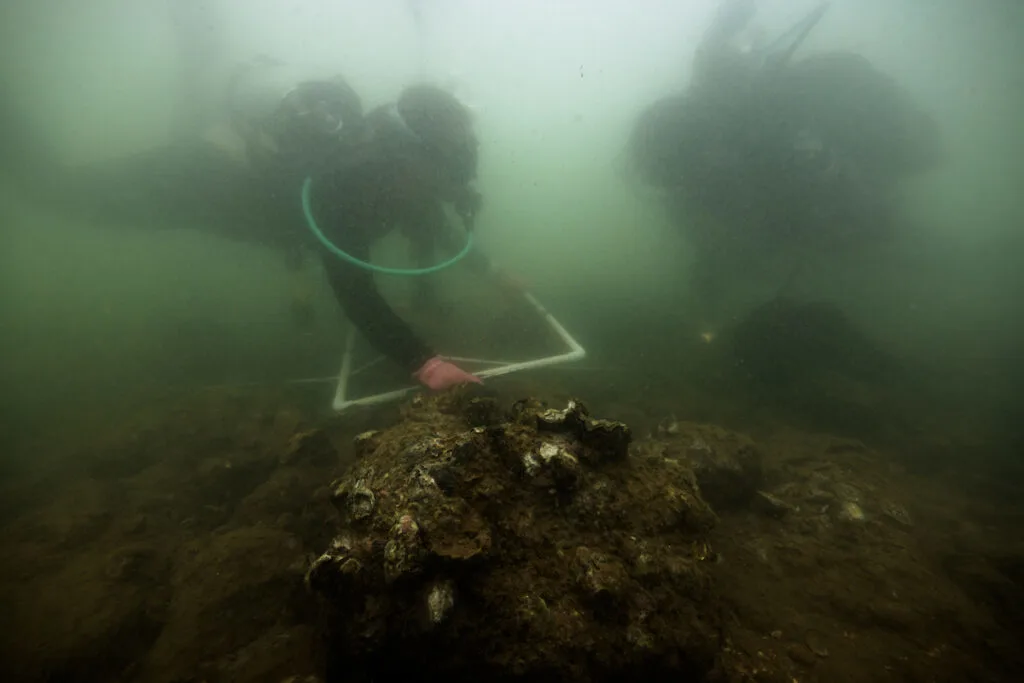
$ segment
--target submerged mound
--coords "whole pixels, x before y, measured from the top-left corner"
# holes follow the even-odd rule
[[[326,605],[330,649],[340,670],[328,676],[348,679],[362,671],[400,680],[510,680],[609,681],[642,676],[704,676],[712,669],[720,644],[721,619],[708,570],[716,557],[706,538],[717,517],[700,495],[692,469],[671,459],[629,457],[630,429],[621,423],[592,418],[577,400],[560,410],[522,401],[505,411],[489,398],[446,398],[414,399],[398,426],[357,437],[362,461],[332,486],[332,499],[342,519],[339,534],[308,570],[307,583]]]
[[[390,680],[611,681],[746,683],[1019,680],[1022,548],[1012,514],[990,499],[969,502],[959,479],[953,488],[902,471],[890,457],[855,439],[791,432],[754,439],[718,426],[666,417],[654,433],[634,439],[623,424],[593,419],[577,401],[552,410],[529,400],[508,407],[456,393],[411,400],[397,421],[392,411],[314,423],[298,409],[243,394],[209,394],[81,441],[83,458],[64,458],[63,469],[23,490],[19,514],[0,527],[5,553],[0,566],[0,680],[36,683],[63,681],[141,683],[358,683]],[[369,423],[390,427],[358,435]],[[1002,529],[986,530],[1002,514]]]

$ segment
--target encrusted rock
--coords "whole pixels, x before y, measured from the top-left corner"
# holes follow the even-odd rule
[[[551,431],[574,436],[587,448],[585,456],[597,461],[609,459],[620,459],[627,456],[632,434],[628,426],[622,423],[609,420],[591,418],[586,407],[577,400],[570,400],[566,408],[560,410],[551,408],[542,410],[537,413],[537,428],[542,431]]]
[[[835,496],[840,500],[846,502],[861,503],[863,500],[863,495],[860,489],[846,482],[840,481],[832,483],[832,490]]]
[[[707,604],[712,594],[707,567],[716,555],[705,538],[716,517],[700,496],[693,473],[680,461],[627,458],[631,433],[622,423],[592,418],[578,400],[556,410],[532,401],[518,402],[502,422],[486,399],[459,402],[443,395],[416,398],[403,408],[404,422],[375,436],[374,447],[353,470],[332,486],[332,501],[341,513],[341,534],[307,571],[307,586],[323,598],[339,657],[356,665],[386,670],[389,679],[415,678],[428,669],[458,680],[485,679],[507,669],[519,677],[569,681],[589,680],[590,653],[599,642],[608,675],[626,676],[637,669],[666,677],[682,652],[688,661],[710,663],[718,647],[718,611]]]
[[[840,520],[850,522],[863,522],[865,519],[865,515],[861,507],[857,503],[850,501],[843,501],[838,504],[835,511],[836,517]]]
[[[608,420],[587,418],[584,422],[581,439],[584,444],[606,458],[615,459],[621,459],[627,456],[630,443],[632,439],[632,433],[629,427],[623,423]]]
[[[469,400],[465,407],[465,416],[468,423],[474,427],[481,427],[493,425],[502,422],[501,410],[496,400],[490,397],[476,397]]]
[[[752,441],[745,437],[713,426],[688,423],[680,423],[678,432],[672,439],[671,455],[685,462],[695,473],[702,495],[717,511],[741,507],[748,504],[763,481],[763,474],[760,454]]]
[[[369,486],[368,477],[359,479],[352,483],[345,481],[335,484],[331,496],[331,501],[340,514],[352,522],[362,522],[367,520],[374,512],[376,505],[376,496]]]
[[[756,511],[771,517],[780,518],[785,516],[789,513],[794,510],[794,506],[771,494],[764,491],[758,491],[753,498],[751,502],[751,507]]]
[[[539,429],[571,432],[575,432],[583,426],[583,422],[590,413],[582,403],[574,399],[569,401],[565,409],[558,409],[550,408],[542,410],[537,414],[537,424]]]
[[[364,566],[358,555],[362,550],[353,537],[347,534],[342,534],[331,541],[327,551],[311,561],[305,578],[307,587],[320,592],[336,595],[339,591],[346,592],[350,589],[355,579],[362,571]]]
[[[473,432],[459,434],[448,442],[446,455],[452,464],[459,465],[466,464],[471,459],[481,452],[483,448],[479,433]]]
[[[490,527],[478,511],[462,499],[450,499],[433,506],[430,514],[424,517],[423,526],[427,536],[427,545],[431,554],[438,560],[462,562],[487,553],[491,547],[492,541]]]
[[[909,513],[903,506],[891,501],[881,501],[880,505],[883,515],[888,519],[894,521],[897,525],[907,528],[914,526],[913,521]]]
[[[583,590],[585,594],[591,597],[598,597],[603,595],[612,596],[620,594],[624,589],[629,580],[628,575],[620,561],[604,553],[585,547],[578,547],[574,553],[576,582]]]
[[[450,581],[440,581],[430,586],[426,598],[427,614],[430,622],[435,625],[440,624],[447,618],[454,606],[455,601],[454,592],[454,584]]]
[[[435,436],[429,436],[414,440],[403,449],[402,457],[411,462],[416,463],[422,463],[438,459],[443,456],[445,451],[444,447],[445,445],[439,437]]]
[[[411,514],[403,514],[391,529],[388,540],[384,548],[384,576],[389,583],[400,577],[419,572],[424,553],[419,525]]]
[[[578,459],[563,446],[552,442],[543,442],[536,452],[528,452],[523,457],[523,467],[527,476],[532,478],[534,484],[541,486],[554,486],[558,489],[564,491],[574,488],[578,482],[581,473]]]
[[[361,458],[365,457],[377,447],[378,443],[378,438],[379,432],[374,430],[370,430],[357,435],[354,440],[354,444],[357,456]]]
[[[679,433],[680,427],[678,419],[673,415],[659,421],[657,428],[657,434],[671,436]]]

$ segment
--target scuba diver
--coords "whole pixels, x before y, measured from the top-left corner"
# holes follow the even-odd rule
[[[395,102],[364,114],[360,99],[342,77],[298,78],[282,63],[261,59],[235,72],[225,100],[233,141],[211,140],[200,131],[178,136],[166,145],[126,157],[68,167],[34,134],[33,128],[11,110],[10,97],[0,114],[0,170],[27,198],[47,210],[106,226],[195,229],[223,237],[279,249],[295,261],[304,253],[319,253],[334,295],[351,322],[378,351],[402,367],[427,388],[436,390],[481,381],[438,355],[391,308],[376,288],[368,258],[371,245],[397,227],[410,238],[423,262],[437,246],[450,239],[444,206],[450,204],[470,231],[482,197],[472,186],[477,167],[478,145],[469,110],[448,92],[426,84],[406,87]],[[491,270],[490,263],[464,239],[466,261],[480,270]]]
[[[645,184],[658,190],[696,253],[692,285],[693,306],[705,309],[699,316],[714,319],[726,283],[772,253],[822,247],[828,250],[871,243],[892,234],[899,181],[937,166],[941,158],[940,134],[934,121],[891,79],[858,54],[833,51],[795,58],[796,51],[827,12],[828,3],[821,3],[774,41],[744,49],[734,44],[756,13],[754,0],[729,0],[721,5],[695,54],[692,83],[685,91],[668,95],[645,108],[635,123],[627,147],[632,169]]]
[[[451,203],[470,231],[481,197],[470,185],[476,176],[478,145],[468,110],[449,93],[433,86],[419,85],[406,88],[395,104],[381,106],[367,115],[366,132],[358,144],[347,150],[346,159],[306,181],[308,219],[324,227],[328,240],[354,259],[368,259],[371,244],[399,225],[421,250],[428,250],[446,237],[442,202]],[[407,369],[424,385],[434,390],[480,380],[441,358],[415,335],[389,307],[375,287],[371,271],[324,252],[324,266],[333,291],[349,318],[378,350]],[[476,264],[483,269],[489,264],[477,251]]]

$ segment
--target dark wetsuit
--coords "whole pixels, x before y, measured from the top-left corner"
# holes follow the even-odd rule
[[[244,166],[213,145],[194,141],[165,146],[130,156],[72,168],[63,167],[39,149],[41,145],[1,156],[0,171],[9,170],[29,198],[70,217],[137,229],[192,228],[229,239],[276,248],[289,253],[306,244],[321,255],[329,282],[345,314],[377,350],[412,373],[436,353],[392,310],[377,289],[372,273],[342,261],[317,242],[305,223],[301,201],[301,184],[310,170],[313,177],[312,205],[318,226],[335,245],[358,259],[369,260],[371,244],[398,226],[412,241],[420,267],[432,263],[432,247],[445,241],[446,216],[440,198],[429,196],[413,199],[396,190],[402,185],[392,176],[387,164],[369,162],[342,164],[340,169],[328,170],[338,154],[326,149],[318,160],[254,159]],[[476,252],[465,261],[484,271],[490,264]],[[0,134],[14,132],[14,128],[0,115]],[[16,147],[12,144],[0,144],[0,151]],[[0,135],[0,142],[20,139]]]
[[[401,228],[412,241],[418,265],[426,265],[434,246],[445,242],[445,215],[441,201],[432,195],[413,198],[399,192],[400,183],[383,164],[370,164],[324,174],[314,178],[311,196],[311,207],[318,225],[326,237],[342,250],[361,260],[369,260],[371,245],[393,229]],[[436,354],[391,308],[378,291],[371,272],[348,263],[319,246],[326,274],[335,295],[346,315],[376,349],[411,373]],[[489,263],[478,251],[466,260],[477,270],[489,269]]]
[[[435,354],[390,307],[376,287],[373,273],[343,261],[321,247],[322,259],[329,283],[345,314],[375,348],[410,372],[414,372]],[[387,234],[391,221],[396,218],[394,208],[387,202],[386,189],[369,187],[369,179],[350,174],[329,175],[318,179],[320,183],[314,184],[311,204],[321,230],[336,246],[358,259],[369,261],[372,243]]]

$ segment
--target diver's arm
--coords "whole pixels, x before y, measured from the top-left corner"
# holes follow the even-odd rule
[[[394,312],[378,291],[371,272],[352,265],[322,250],[325,271],[336,298],[350,320],[376,349],[412,373],[437,354],[414,334],[411,328]],[[332,230],[331,238],[337,246],[356,258],[364,261],[369,259],[370,242],[359,230]]]

